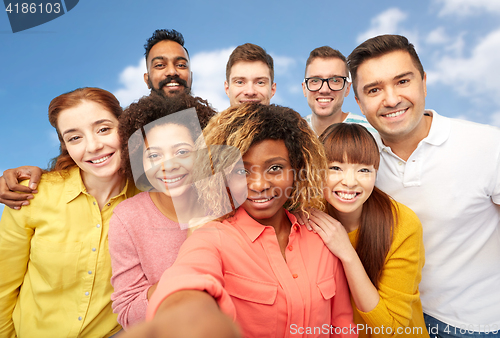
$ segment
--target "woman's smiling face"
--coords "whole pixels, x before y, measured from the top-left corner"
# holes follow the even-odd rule
[[[143,164],[146,175],[149,181],[156,190],[165,194],[171,197],[178,197],[184,194],[190,187],[195,154],[195,146],[190,132],[188,128],[182,125],[171,123],[154,126],[146,135],[143,156]]]
[[[294,183],[294,172],[290,162],[288,151],[283,140],[275,140],[267,139],[259,142],[251,146],[249,150],[243,156],[243,162],[247,179],[248,196],[242,206],[251,217],[263,225],[271,225],[280,220],[283,214],[280,213],[292,192]]]

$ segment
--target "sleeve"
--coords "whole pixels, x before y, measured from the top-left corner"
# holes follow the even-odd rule
[[[348,285],[344,270],[341,262],[337,259],[337,267],[335,275],[335,280],[336,286],[335,295],[332,302],[332,312],[331,324],[334,328],[332,337],[349,337],[354,338],[358,337],[357,328],[353,320],[353,313],[350,298],[350,294]]]
[[[392,244],[385,262],[378,287],[380,298],[379,302],[375,308],[369,312],[358,311],[367,324],[372,328],[377,327],[391,328],[391,331],[385,330],[386,334],[380,337],[391,337],[390,332],[397,333],[398,329],[408,327],[414,315],[413,311],[415,303],[421,301],[418,286],[421,279],[421,273],[424,263],[424,251],[422,229],[421,223],[415,213],[405,206],[398,203],[398,219]]]
[[[152,284],[148,281],[142,268],[141,262],[134,243],[123,222],[115,212],[110,219],[110,226],[108,235],[109,251],[111,256],[112,272],[111,284],[114,288],[114,292],[111,296],[113,312],[118,314],[118,322],[126,329],[135,324],[144,321],[148,304],[147,293]]]
[[[165,271],[160,280],[157,288],[150,300],[147,312],[147,320],[151,320],[154,316],[161,303],[170,295],[176,292],[184,290],[196,290],[205,291],[211,295],[218,303],[222,311],[235,320],[236,314],[234,304],[224,287],[223,266],[221,254],[220,255],[221,242],[219,230],[215,227],[206,224],[205,226],[197,230],[186,240],[182,246],[176,261],[169,269]]]
[[[35,231],[28,226],[30,210],[29,206],[25,206],[20,211],[5,208],[0,221],[0,270],[2,273],[0,280],[0,337],[16,337],[12,316],[18,297],[20,289],[26,273],[30,254],[31,239]]]

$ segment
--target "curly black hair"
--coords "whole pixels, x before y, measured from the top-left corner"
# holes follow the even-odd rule
[[[142,129],[147,125],[161,118],[189,108],[195,108],[199,121],[181,121],[179,118],[172,122],[185,125],[187,122],[194,125],[186,125],[190,131],[196,130],[197,125],[204,129],[209,121],[216,113],[207,101],[201,98],[182,93],[173,97],[165,97],[152,93],[151,95],[142,97],[139,101],[130,105],[124,112],[119,119],[119,134],[121,145],[121,159],[122,163],[121,168],[126,177],[133,180],[133,176],[132,163],[142,163],[142,150],[143,142],[142,138],[132,141],[129,146],[129,140],[136,131]],[[200,135],[191,135],[194,141]]]

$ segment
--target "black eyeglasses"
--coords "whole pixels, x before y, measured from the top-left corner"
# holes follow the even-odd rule
[[[338,91],[342,90],[345,86],[346,81],[347,77],[339,76],[335,76],[330,78],[325,79],[316,77],[305,78],[304,81],[308,90],[313,92],[318,91],[322,88],[324,82],[327,82],[329,89],[333,91]]]

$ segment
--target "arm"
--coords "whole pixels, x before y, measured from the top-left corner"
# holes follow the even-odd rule
[[[18,212],[6,208],[3,213],[0,223],[0,271],[2,272],[0,280],[0,337],[16,337],[12,319],[12,315],[27,269],[30,253],[31,239],[33,235],[33,230],[27,226],[29,218],[29,209]]]
[[[110,221],[110,227],[108,235],[109,250],[111,257],[113,275],[111,279],[111,283],[114,288],[114,292],[111,297],[113,312],[118,313],[118,321],[125,329],[134,324],[144,321],[145,319],[149,296],[152,291],[152,284],[148,281],[142,268],[141,262],[134,243],[125,226],[118,215],[114,213]]]
[[[0,202],[14,209],[19,210],[22,206],[29,205],[29,199],[33,198],[33,194],[37,193],[36,189],[42,175],[42,171],[40,168],[31,166],[24,166],[18,168],[6,170],[0,178]],[[19,184],[20,180],[30,179],[29,187],[24,186]]]
[[[240,337],[237,327],[229,318],[220,311],[213,297],[205,292],[199,291],[180,291],[173,294],[163,301],[152,321],[135,327],[123,335],[124,338],[143,337],[171,338],[184,337],[233,338]]]

